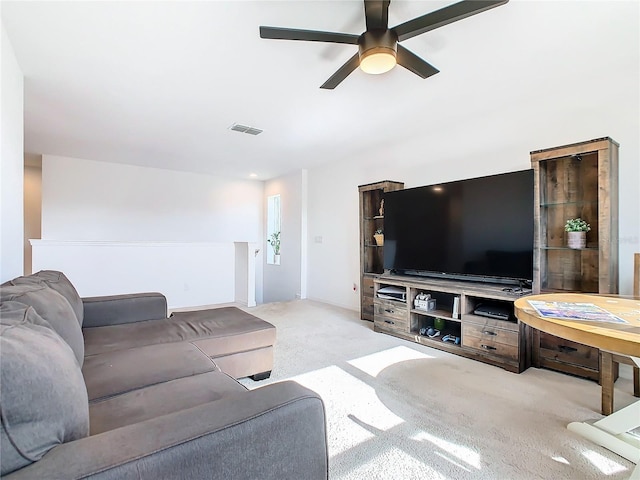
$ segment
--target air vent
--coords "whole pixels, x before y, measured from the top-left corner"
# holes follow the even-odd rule
[[[244,125],[235,123],[230,127],[229,126],[230,130],[231,130],[248,134],[253,135],[257,135],[263,132],[263,130],[257,128]]]

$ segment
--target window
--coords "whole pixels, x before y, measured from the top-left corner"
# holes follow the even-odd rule
[[[280,194],[276,195],[267,196],[267,263],[278,265],[280,264],[280,257],[281,211]]]

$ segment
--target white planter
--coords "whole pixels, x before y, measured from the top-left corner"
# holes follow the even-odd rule
[[[581,249],[586,247],[586,232],[567,232],[568,240],[567,244],[569,248],[577,249]]]
[[[274,264],[276,265],[280,265],[280,254],[274,254]]]

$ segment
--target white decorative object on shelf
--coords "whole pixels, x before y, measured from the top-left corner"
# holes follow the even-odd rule
[[[461,318],[460,317],[460,298],[459,296],[455,296],[453,302],[452,314],[452,318],[457,319]]]
[[[568,240],[567,244],[569,248],[576,249],[581,249],[586,247],[586,232],[582,231],[575,232],[567,232]]]
[[[423,292],[420,292],[416,297],[414,301],[414,305],[416,309],[420,309],[428,311],[436,309],[436,301],[433,299],[431,299],[431,295]]]

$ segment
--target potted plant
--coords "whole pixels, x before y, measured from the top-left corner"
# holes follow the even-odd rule
[[[379,246],[383,246],[384,242],[384,238],[383,231],[382,229],[377,229],[373,235],[376,243]]]
[[[568,238],[567,244],[569,248],[580,249],[586,247],[586,233],[591,230],[590,224],[589,224],[584,220],[580,218],[568,219],[565,225],[565,230],[567,233]]]
[[[280,235],[280,231],[276,232],[275,231],[267,241],[272,247],[274,252],[274,264],[279,265],[280,263],[280,248],[281,244]]]

